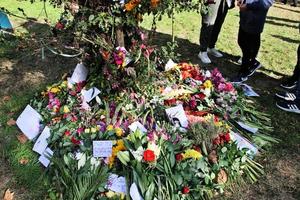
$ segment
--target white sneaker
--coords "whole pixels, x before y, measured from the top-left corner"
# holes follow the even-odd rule
[[[237,62],[239,65],[242,65],[242,58],[241,56]]]
[[[218,58],[223,57],[223,54],[216,49],[214,48],[210,48],[212,49],[208,48],[207,51],[208,53]]]
[[[208,56],[207,52],[202,52],[200,51],[198,55],[198,58],[201,59],[202,63],[206,64],[210,64],[211,62],[210,58]]]

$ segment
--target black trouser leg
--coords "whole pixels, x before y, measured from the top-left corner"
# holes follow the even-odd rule
[[[300,44],[299,44],[297,52],[297,63],[294,69],[293,75],[292,75],[291,79],[295,81],[298,81],[296,80],[300,79]]]
[[[256,34],[247,33],[240,28],[239,30],[238,39],[238,43],[242,51],[243,55],[241,70],[241,72],[245,72],[249,67],[253,66],[256,57],[258,53],[258,51],[260,47],[260,33]]]
[[[219,6],[216,20],[212,31],[210,40],[209,44],[209,48],[214,48],[216,44],[221,28],[223,24],[228,11],[228,6],[226,2],[226,0],[221,0],[220,6]]]
[[[215,25],[211,25],[204,23],[202,23],[200,34],[200,51],[205,52],[203,51],[207,51],[207,47],[208,47],[211,36],[211,31],[212,33],[213,27]]]

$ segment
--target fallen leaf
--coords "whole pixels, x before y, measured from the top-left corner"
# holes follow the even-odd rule
[[[16,124],[16,121],[12,118],[8,120],[7,123],[8,126],[12,126]]]
[[[16,113],[13,112],[9,112],[8,115],[9,116],[11,117],[12,116]]]
[[[28,139],[25,134],[21,133],[23,134],[18,134],[17,137],[18,141],[22,144],[26,143]]]
[[[29,162],[29,159],[25,158],[21,158],[19,161],[20,164],[25,165]]]
[[[4,96],[3,99],[3,101],[7,101],[11,100],[11,97],[7,95],[8,96]]]
[[[3,195],[3,200],[13,200],[14,198],[14,192],[11,192],[10,189],[7,189],[5,192],[4,197]]]

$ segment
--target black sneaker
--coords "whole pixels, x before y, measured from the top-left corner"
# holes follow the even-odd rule
[[[281,99],[288,101],[293,101],[297,98],[295,93],[285,92],[279,92],[275,94],[275,96]]]
[[[246,76],[239,75],[237,76],[233,78],[232,78],[231,82],[234,84],[239,84],[244,82],[248,80],[248,77]]]
[[[296,87],[297,83],[298,82],[293,79],[290,78],[286,80],[281,83],[280,86],[285,89],[294,89]]]
[[[262,67],[261,63],[255,59],[255,61],[253,65],[254,66],[249,67],[248,71],[247,69],[248,73],[247,75],[248,77],[252,75],[253,75],[255,71],[261,67]]]
[[[292,102],[286,102],[282,101],[284,102],[276,102],[276,106],[282,110],[289,112],[296,113],[300,114],[300,103]]]

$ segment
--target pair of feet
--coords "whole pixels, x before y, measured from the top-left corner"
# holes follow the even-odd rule
[[[231,81],[233,83],[239,84],[240,83],[247,81],[249,77],[253,75],[255,71],[261,67],[262,67],[261,63],[255,59],[253,63],[253,64],[246,68],[245,67],[244,69],[242,65],[242,70],[239,72],[238,76],[234,77]]]
[[[279,92],[274,95],[280,100],[276,102],[276,106],[282,110],[289,112],[296,113],[300,114],[300,99],[296,97],[300,95],[296,94],[300,91],[296,91],[295,89],[297,85],[297,81],[296,81],[292,79],[288,79],[288,80],[284,82],[280,85],[283,89],[292,90],[289,92],[283,91],[285,92]]]
[[[223,57],[223,54],[216,49],[214,48],[208,48],[207,51],[200,51],[198,55],[198,57],[202,62],[202,63],[206,64],[210,64],[211,62],[211,60],[208,55],[209,54],[213,56],[218,58]]]

